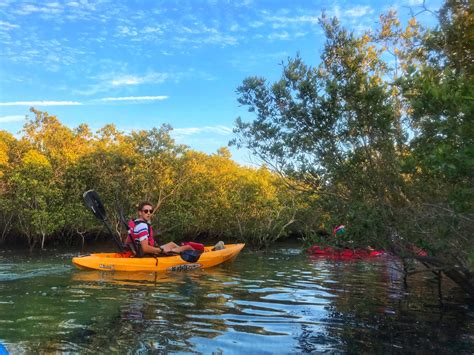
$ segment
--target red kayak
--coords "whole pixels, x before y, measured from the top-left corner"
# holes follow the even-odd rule
[[[314,256],[328,257],[330,258],[343,259],[368,258],[380,256],[385,254],[385,250],[372,250],[360,248],[352,249],[346,248],[338,249],[331,247],[321,247],[317,245],[308,248],[308,253]]]

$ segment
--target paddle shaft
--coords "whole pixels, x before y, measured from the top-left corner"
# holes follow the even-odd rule
[[[124,251],[124,247],[122,242],[112,230],[111,226],[108,224],[106,220],[102,220],[102,221],[111,235],[112,235],[113,239],[117,246],[120,252],[122,252]]]

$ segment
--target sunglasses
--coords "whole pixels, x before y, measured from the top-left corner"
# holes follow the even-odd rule
[[[154,211],[151,209],[142,209],[141,211],[144,213],[150,213],[150,214]]]

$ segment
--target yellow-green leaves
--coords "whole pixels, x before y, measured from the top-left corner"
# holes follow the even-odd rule
[[[119,232],[120,226],[116,204],[121,205],[126,216],[134,218],[136,203],[148,199],[155,207],[155,226],[161,240],[192,239],[199,235],[224,238],[228,241],[238,240],[260,245],[285,235],[288,223],[292,218],[294,211],[288,211],[292,201],[283,193],[285,189],[274,174],[264,168],[257,169],[240,166],[232,160],[229,149],[225,147],[210,155],[190,150],[184,146],[175,144],[170,135],[171,127],[167,125],[149,130],[135,131],[130,134],[121,133],[114,125],[106,125],[97,132],[91,132],[87,125],[81,125],[75,129],[69,129],[55,117],[35,109],[30,109],[34,116],[25,124],[23,137],[18,140],[5,132],[0,132],[0,187],[0,214],[5,217],[0,220],[13,220],[10,232],[26,237],[31,248],[39,242],[43,245],[51,238],[62,238],[68,235],[80,236],[99,227],[84,207],[81,198],[83,191],[93,188],[99,191],[107,206],[109,219]]]

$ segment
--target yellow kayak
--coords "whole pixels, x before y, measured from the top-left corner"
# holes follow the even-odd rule
[[[197,262],[192,263],[184,261],[179,255],[174,256],[152,257],[135,258],[125,257],[118,253],[99,253],[75,257],[72,260],[73,264],[79,268],[84,269],[108,271],[147,271],[151,272],[168,271],[182,271],[212,267],[234,259],[246,244],[227,244],[224,249],[212,251],[213,246],[207,246]]]

